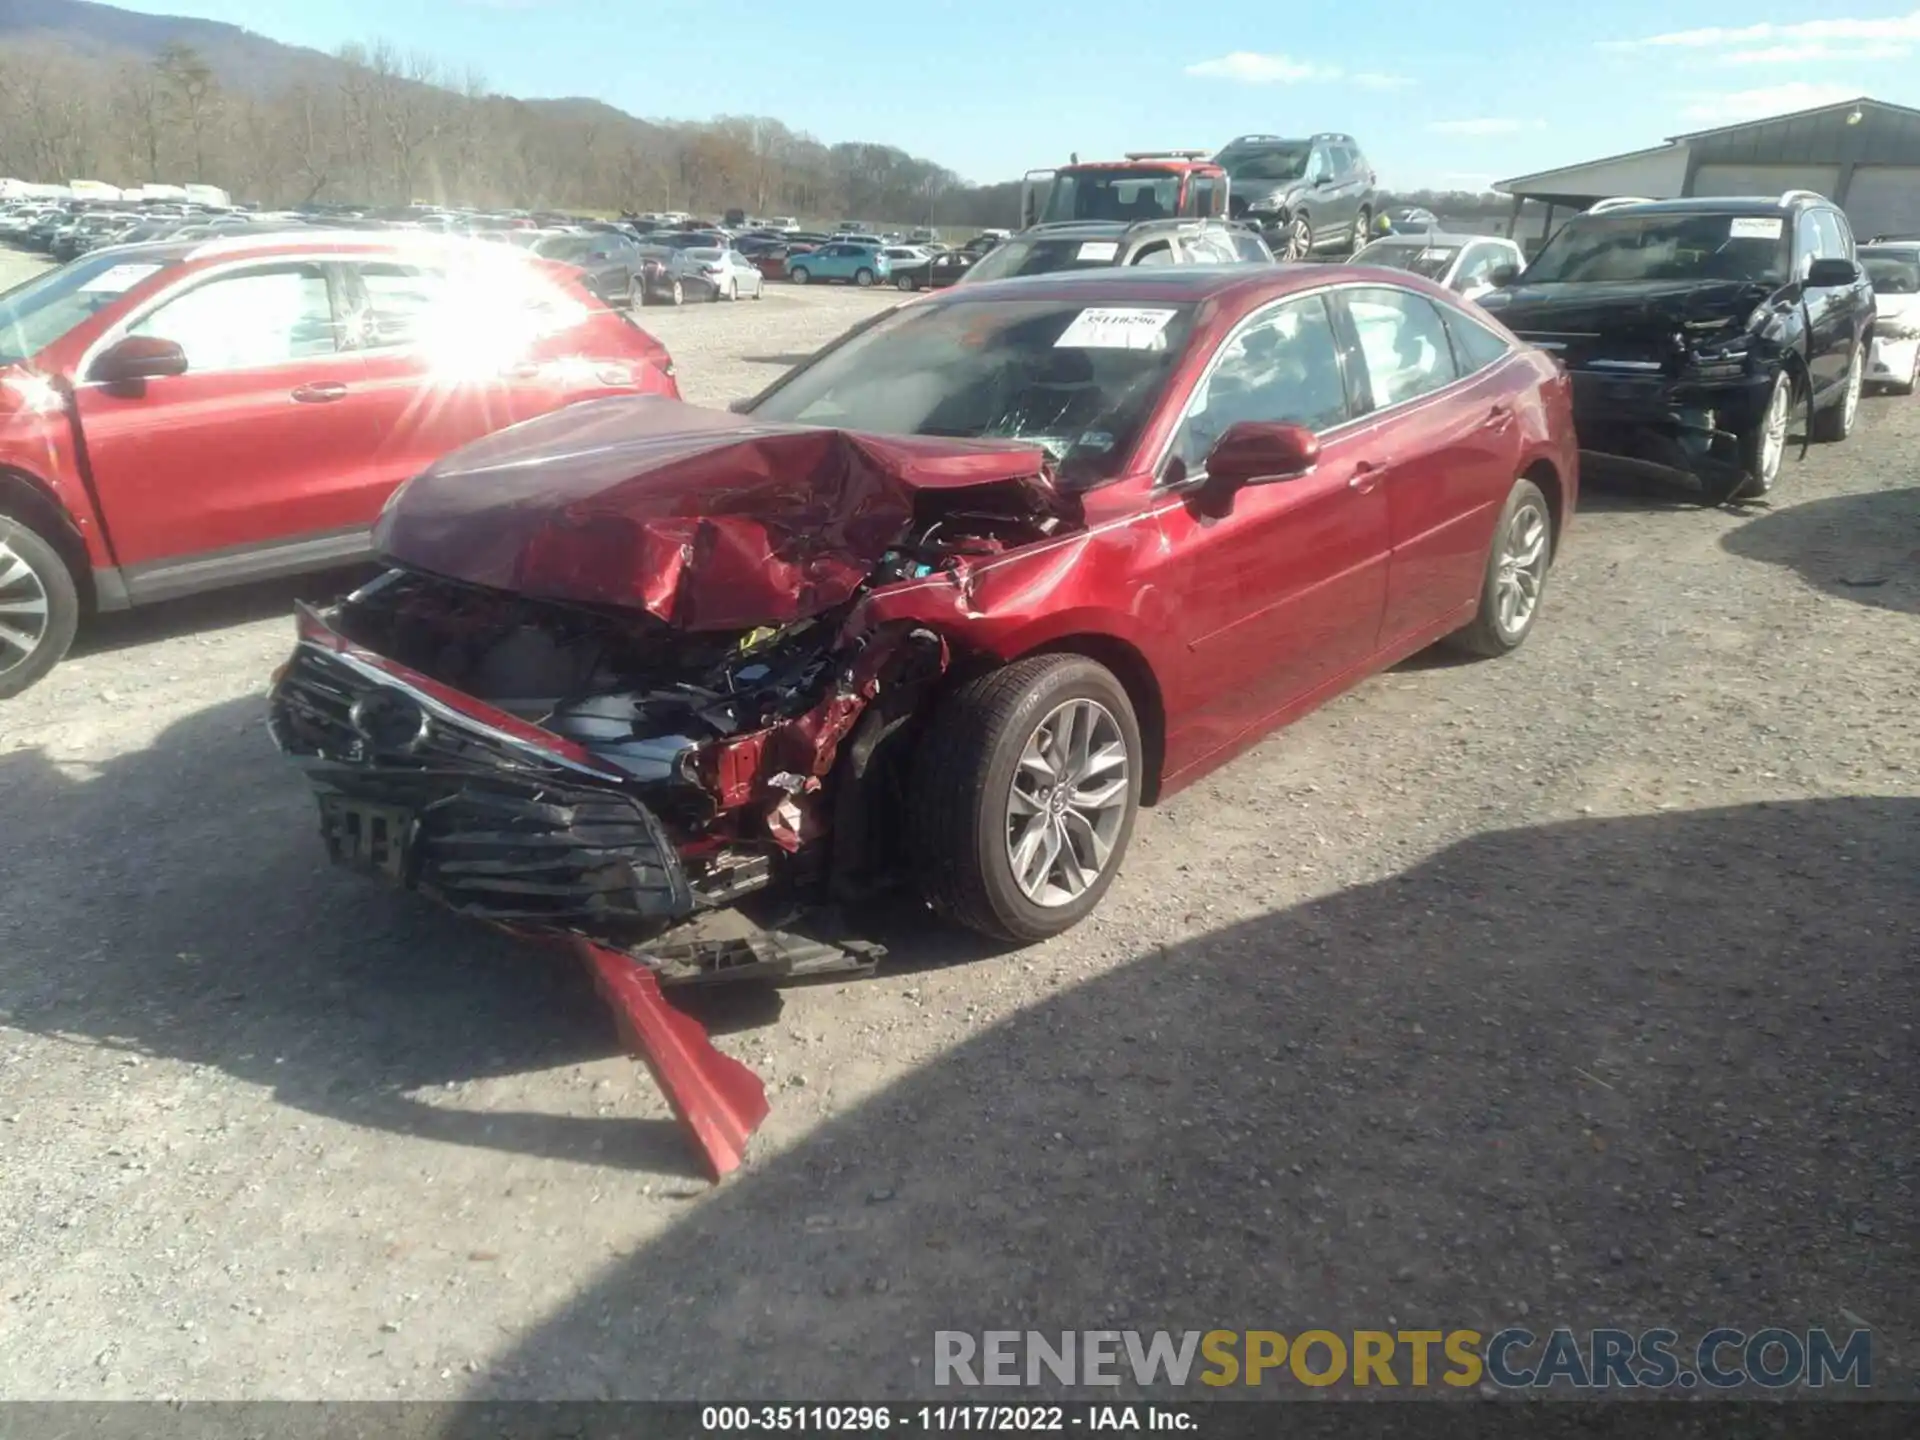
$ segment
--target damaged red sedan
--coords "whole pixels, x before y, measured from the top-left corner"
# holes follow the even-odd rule
[[[853,330],[730,415],[646,396],[588,401],[492,435],[419,474],[390,501],[375,536],[387,573],[328,610],[301,612],[298,645],[272,691],[273,735],[312,774],[330,854],[486,921],[623,950],[666,982],[861,970],[873,951],[810,918],[904,884],[958,923],[1018,943],[1062,932],[1095,908],[1124,858],[1136,812],[1367,675],[1444,638],[1487,656],[1513,651],[1533,628],[1552,557],[1576,506],[1577,463],[1567,378],[1551,360],[1417,276],[1334,267],[1180,268],[1084,272],[962,287],[894,308]]]

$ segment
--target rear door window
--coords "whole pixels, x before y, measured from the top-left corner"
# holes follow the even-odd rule
[[[1437,306],[1425,297],[1394,288],[1382,287],[1343,291],[1344,301],[1360,344],[1373,409],[1378,410],[1405,403],[1443,388],[1458,378],[1451,344]]]

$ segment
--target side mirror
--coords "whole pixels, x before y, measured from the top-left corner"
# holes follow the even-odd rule
[[[90,380],[106,384],[123,384],[186,374],[189,367],[187,357],[181,346],[175,342],[157,337],[136,335],[126,337],[97,357],[89,373]]]
[[[1505,264],[1496,267],[1486,274],[1485,282],[1489,287],[1498,288],[1512,284],[1522,273],[1519,265]]]
[[[1860,267],[1852,260],[1831,257],[1814,259],[1808,271],[1805,283],[1809,288],[1846,288],[1857,283],[1861,275]]]
[[[1317,437],[1311,431],[1295,424],[1249,421],[1232,424],[1213,446],[1206,460],[1207,489],[1217,496],[1228,496],[1245,486],[1294,478],[1310,472],[1318,462],[1320,448]]]
[[[729,402],[727,407],[730,412],[737,414],[743,414],[747,412],[753,401],[753,397],[742,397]]]

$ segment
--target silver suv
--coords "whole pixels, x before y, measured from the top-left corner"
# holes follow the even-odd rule
[[[1058,222],[1032,226],[1003,242],[980,258],[958,284],[1072,270],[1152,264],[1272,264],[1275,256],[1257,231],[1250,227],[1223,220],[1162,218],[1135,222],[1101,221]]]

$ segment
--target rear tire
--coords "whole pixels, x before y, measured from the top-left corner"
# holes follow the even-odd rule
[[[908,808],[908,838],[922,894],[937,911],[965,927],[1000,940],[1029,944],[1070,929],[1097,906],[1122,864],[1139,803],[1145,762],[1139,727],[1126,690],[1108,669],[1078,654],[1033,656],[967,681],[943,698],[917,750]]]
[[[1363,206],[1358,214],[1349,240],[1348,255],[1355,254],[1367,244],[1371,238],[1372,215],[1369,209]]]
[[[875,279],[875,273],[870,269],[863,267],[855,272],[854,283],[861,288],[867,288],[873,286]]]
[[[646,303],[646,290],[642,280],[635,278],[629,282],[627,298],[627,309],[634,312],[644,307]]]
[[[1463,653],[1482,658],[1497,658],[1510,653],[1524,643],[1538,617],[1552,560],[1553,540],[1551,513],[1542,490],[1533,481],[1523,478],[1515,482],[1497,525],[1488,558],[1478,613],[1470,624],[1448,638],[1448,644]]]
[[[74,578],[58,551],[37,532],[5,515],[0,515],[0,700],[16,696],[45,676],[67,653],[77,632],[81,606]]]
[[[676,277],[672,283],[670,294],[670,303],[676,307],[684,304],[685,298],[684,283]]]
[[[797,267],[789,270],[789,277],[792,283],[799,285],[809,284],[810,274],[806,267]]]
[[[911,276],[902,275],[895,278],[895,289],[905,292],[917,290],[918,284]]]

